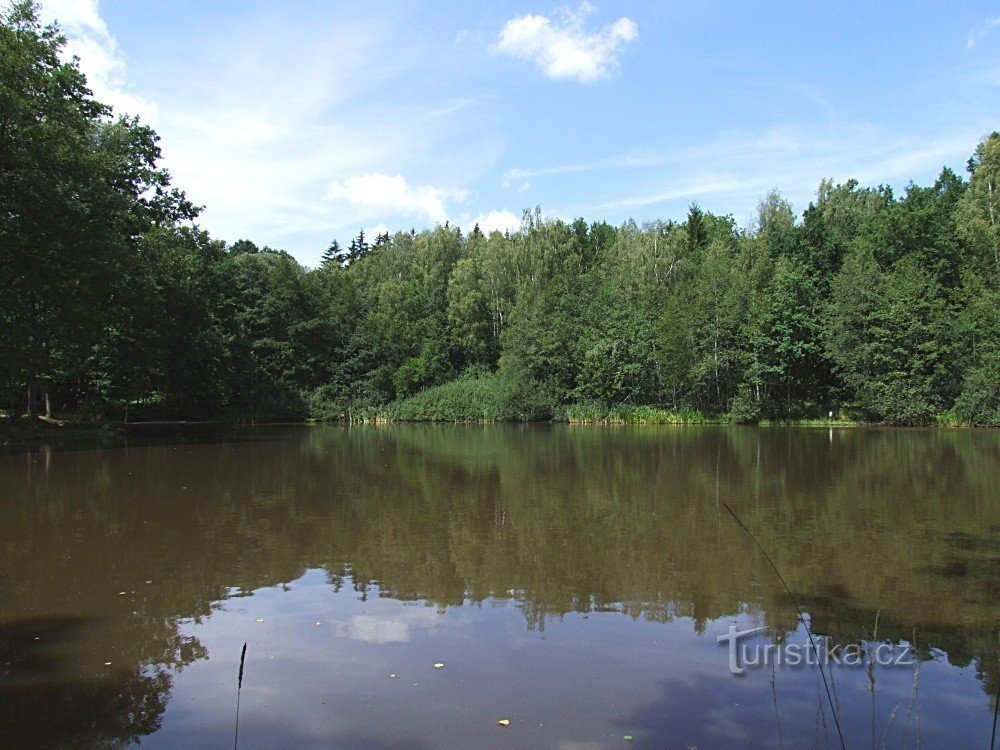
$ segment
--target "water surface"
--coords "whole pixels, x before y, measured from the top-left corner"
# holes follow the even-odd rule
[[[0,457],[0,745],[15,747],[224,747],[233,745],[240,649],[248,643],[240,707],[240,747],[433,748],[840,747],[820,673],[815,667],[752,668],[735,677],[717,637],[731,628],[763,628],[749,643],[806,643],[796,608],[754,543],[724,509],[729,503],[779,568],[816,633],[843,647],[887,643],[916,654],[911,665],[875,668],[874,684],[865,666],[830,666],[831,689],[847,747],[988,747],[1000,664],[1000,432],[679,427],[403,426],[276,428],[34,450]]]

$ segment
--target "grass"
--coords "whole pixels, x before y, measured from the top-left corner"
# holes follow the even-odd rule
[[[721,424],[725,422],[720,418],[691,409],[669,410],[653,406],[644,406],[622,405],[608,406],[597,404],[579,404],[566,407],[562,412],[560,421],[566,421],[572,424]]]
[[[761,420],[757,423],[762,426],[787,426],[810,427],[853,427],[862,426],[867,423],[851,419],[834,417],[835,418],[814,418],[792,419],[785,420],[777,419],[767,419]]]

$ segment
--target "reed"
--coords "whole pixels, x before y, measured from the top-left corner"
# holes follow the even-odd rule
[[[821,655],[810,626],[804,616],[804,612],[784,578],[764,548],[752,532],[729,505],[725,501],[721,501],[722,505],[742,529],[746,532],[762,555],[782,585],[797,610],[798,618],[805,628],[810,645],[817,657],[817,662],[833,717],[842,750],[847,750],[841,727],[838,714],[834,707],[832,695]]]
[[[564,421],[574,424],[675,424],[679,425],[702,424],[723,424],[724,420],[693,409],[685,408],[670,410],[654,406],[616,405],[606,405],[594,403],[574,404],[565,408],[562,415]]]
[[[244,672],[245,659],[247,648],[247,643],[245,642],[242,648],[238,676],[238,683],[237,702],[236,717],[234,737],[234,750],[238,748],[239,725],[240,703],[241,690]]]

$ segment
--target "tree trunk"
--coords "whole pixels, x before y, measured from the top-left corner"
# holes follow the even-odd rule
[[[34,369],[30,369],[28,373],[26,390],[27,410],[26,408],[28,418],[33,419],[37,417],[37,394],[38,389],[37,374]]]
[[[52,416],[51,384],[46,384],[43,388],[43,395],[45,407],[45,413],[47,418],[51,418]]]

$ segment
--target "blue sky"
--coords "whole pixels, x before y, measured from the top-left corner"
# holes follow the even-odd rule
[[[944,164],[961,171],[980,137],[1000,126],[1000,4],[979,0],[940,2],[614,2],[388,2],[363,0],[214,3],[125,0],[45,0],[45,14],[60,19],[98,95],[120,110],[139,114],[162,134],[166,164],[192,199],[206,206],[200,224],[228,242],[244,237],[289,251],[312,266],[333,237],[345,242],[360,229],[419,229],[447,220],[469,229],[477,220],[486,228],[516,224],[523,207],[541,205],[546,216],[612,221],[682,218],[691,201],[747,224],[760,197],[775,186],[802,212],[822,177],[904,187],[908,181],[930,183]]]

